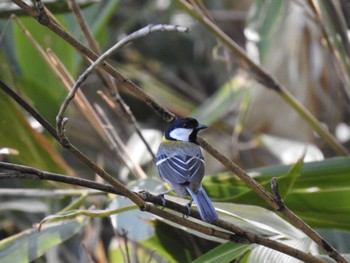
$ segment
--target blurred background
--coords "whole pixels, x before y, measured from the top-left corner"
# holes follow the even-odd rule
[[[349,253],[350,171],[349,159],[329,146],[300,115],[276,92],[255,81],[251,71],[243,68],[239,57],[234,56],[200,21],[182,7],[181,1],[156,0],[152,1],[87,0],[77,1],[88,28],[99,49],[103,52],[129,34],[150,24],[174,24],[189,27],[189,33],[171,32],[153,33],[122,48],[107,59],[109,63],[163,106],[178,116],[193,116],[210,128],[200,133],[205,139],[268,188],[272,176],[280,177],[286,204],[342,252]],[[202,1],[190,1],[200,14],[211,20],[241,47],[253,61],[259,64],[317,118],[319,125],[327,128],[340,144],[349,149],[350,48],[348,34],[350,11],[348,1],[284,1],[280,0],[260,1]],[[161,192],[163,183],[159,179],[150,151],[156,151],[167,124],[161,116],[119,83],[100,72],[94,71],[82,85],[82,93],[68,109],[67,137],[86,155],[132,189]],[[70,227],[74,229],[53,247],[40,257],[28,258],[37,262],[122,262],[189,262],[220,244],[220,240],[212,240],[184,229],[179,230],[158,218],[142,216],[136,210],[109,217],[89,219],[75,225],[58,225],[63,229]],[[25,15],[12,1],[1,1],[0,6],[0,79],[22,96],[53,125],[60,106],[72,84],[90,63],[76,50],[48,29]],[[49,182],[9,179],[0,179],[0,240],[20,232],[26,242],[31,236],[22,233],[47,216],[54,214],[74,203],[76,209],[96,208],[101,209],[122,207],[129,204],[125,200],[90,192],[79,202],[75,202],[83,196],[80,190],[59,193],[55,190],[70,190],[72,186]],[[41,126],[1,91],[0,102],[0,159],[48,171],[100,181],[93,172],[57,144]],[[254,211],[256,207],[240,208],[233,204],[254,205],[270,209],[218,161],[205,152],[207,176],[203,184],[219,208],[229,211],[243,219],[248,216],[241,211]],[[64,29],[84,44],[89,45],[74,15],[66,1],[42,1]],[[241,262],[252,262],[254,249],[250,248],[250,254],[240,255]],[[13,255],[0,244],[0,256]],[[311,243],[304,247],[306,252],[316,251]],[[147,232],[136,227],[141,222],[147,226]],[[260,222],[259,211],[250,220]],[[264,235],[282,234],[275,230]],[[31,34],[31,38],[24,34],[23,27]],[[293,241],[296,237],[289,233],[288,237]],[[133,222],[130,218],[143,218]]]

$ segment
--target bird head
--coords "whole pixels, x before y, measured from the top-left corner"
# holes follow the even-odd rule
[[[165,138],[168,140],[179,141],[196,143],[196,140],[198,131],[207,128],[207,126],[198,123],[196,119],[188,117],[184,118],[180,118],[176,119],[172,122],[169,125],[165,132]]]

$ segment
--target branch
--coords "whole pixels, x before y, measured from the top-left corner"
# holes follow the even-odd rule
[[[135,131],[145,145],[148,151],[155,161],[155,156],[149,144],[144,137],[136,120],[136,119],[131,110],[120,95],[116,84],[114,80],[110,75],[100,68],[97,69],[98,72],[110,91],[110,95],[114,100],[117,104],[118,103],[128,122],[134,127]],[[80,27],[84,37],[86,39],[90,49],[98,55],[102,54],[101,53],[100,49],[91,32],[86,22],[79,6],[75,0],[67,0],[69,8],[70,8]]]
[[[116,44],[106,51],[88,67],[82,75],[80,75],[77,81],[62,104],[58,114],[56,118],[57,124],[57,132],[61,141],[65,144],[69,143],[64,133],[65,126],[68,120],[68,119],[63,117],[64,114],[69,104],[73,99],[75,95],[79,88],[82,84],[87,78],[90,73],[98,66],[109,56],[115,51],[119,49],[124,46],[130,42],[135,40],[146,36],[153,32],[162,31],[172,31],[187,32],[188,29],[184,27],[169,25],[150,25],[134,32],[121,40]]]
[[[149,209],[146,211],[158,216],[207,235],[239,243],[247,244],[254,243],[264,246],[296,258],[305,262],[310,262],[319,263],[323,261],[311,255],[278,242],[258,235],[252,232],[248,231],[222,220],[218,220],[215,225],[223,229],[233,232],[234,234],[215,229],[209,226],[202,225],[177,215],[175,215],[162,209],[158,209],[155,207],[162,205],[163,201],[160,197],[146,192],[134,193],[144,200],[144,201],[153,203],[155,206],[148,206]],[[68,176],[43,171],[35,168],[22,165],[0,162],[0,168],[7,170],[16,171],[16,173],[13,172],[0,174],[0,179],[10,178],[25,179],[32,179],[47,180],[85,187],[92,189],[99,190],[107,193],[111,193],[119,195],[123,195],[111,186],[84,179]],[[169,200],[166,200],[165,207],[176,211],[182,214],[187,213],[187,208]],[[190,215],[200,220],[200,214],[196,211],[192,211]]]
[[[146,205],[144,201],[137,195],[136,195],[117,180],[96,164],[89,159],[72,144],[66,144],[62,143],[59,137],[56,132],[55,128],[47,121],[32,107],[23,99],[15,92],[11,89],[4,83],[0,79],[0,88],[12,98],[24,109],[40,123],[61,145],[75,155],[80,161],[86,165],[97,174],[102,178],[109,183],[118,190],[122,194],[128,198],[132,201],[142,209],[148,209],[144,207]]]
[[[171,112],[165,109],[161,106],[149,95],[145,93],[137,86],[131,81],[125,77],[109,64],[104,61],[100,66],[113,77],[138,98],[146,103],[150,106],[164,118],[168,122],[172,121],[176,117]],[[98,59],[98,55],[82,44],[57,24],[50,20],[49,19],[49,23],[45,26],[55,33],[71,45],[78,51],[83,55],[90,59],[94,61]],[[11,0],[16,4],[25,12],[30,16],[37,20],[38,20],[39,14],[24,2],[20,0]]]
[[[255,79],[266,87],[276,92],[290,106],[314,129],[316,133],[338,153],[345,156],[350,155],[349,151],[323,126],[319,124],[318,120],[286,89],[282,86],[262,67],[249,58],[245,51],[240,46],[209,19],[197,11],[196,8],[189,3],[183,0],[177,0],[181,7],[200,22],[211,32],[238,58],[241,65],[244,69],[252,75]]]

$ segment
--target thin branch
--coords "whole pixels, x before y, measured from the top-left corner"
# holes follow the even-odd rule
[[[109,56],[115,51],[119,49],[124,46],[130,42],[146,36],[153,32],[162,31],[170,31],[187,32],[187,28],[174,25],[150,25],[143,28],[132,33],[126,37],[121,40],[116,44],[106,51],[86,69],[84,73],[80,75],[72,90],[71,90],[62,104],[58,114],[56,118],[57,124],[57,132],[62,142],[66,144],[68,141],[65,135],[65,126],[68,120],[68,119],[63,117],[64,114],[69,104],[73,99],[76,93],[81,85],[86,79],[91,72]]]
[[[155,156],[149,144],[141,133],[140,128],[132,112],[128,106],[124,101],[120,95],[117,87],[111,76],[106,73],[105,71],[100,68],[97,69],[110,91],[111,95],[114,99],[119,105],[126,117],[129,122],[134,128],[137,134],[145,145],[148,151],[155,161]],[[67,0],[69,8],[70,8],[78,23],[89,46],[96,54],[100,55],[101,53],[100,49],[91,32],[86,22],[78,4],[77,4],[75,0]]]
[[[147,202],[152,202],[155,206],[148,206],[148,212],[181,225],[192,229],[207,235],[243,244],[255,243],[289,255],[305,262],[312,262],[319,263],[323,261],[311,255],[278,242],[258,235],[252,232],[248,231],[222,220],[219,220],[214,224],[219,227],[235,233],[234,235],[208,226],[202,225],[166,211],[162,209],[156,209],[157,205],[161,205],[163,201],[161,197],[145,192],[141,193],[133,193]],[[16,171],[16,173],[11,172],[0,174],[0,179],[8,178],[29,179],[34,179],[47,180],[85,187],[119,195],[124,195],[116,191],[116,189],[109,185],[94,182],[89,180],[68,176],[48,172],[22,165],[0,162],[0,168],[12,171]],[[182,206],[167,199],[165,207],[185,214],[187,210],[187,206]],[[200,220],[200,214],[196,211],[192,211],[190,215]]]
[[[103,62],[100,66],[120,83],[127,89],[142,101],[143,101],[151,107],[165,119],[165,121],[170,122],[175,118],[175,115],[157,103],[151,96],[147,94],[131,81],[125,77],[119,72],[109,64],[107,62]],[[53,22],[50,20],[47,27],[71,45],[78,51],[89,59],[93,61],[97,60],[100,57],[82,44],[67,32],[61,28],[58,24]],[[38,13],[25,3],[20,0],[11,0],[16,4],[25,12],[30,16],[37,20],[38,20]]]
[[[32,107],[23,99],[15,92],[11,89],[4,83],[0,79],[0,88],[5,92],[12,98],[23,108],[41,124],[61,145],[72,153],[83,163],[118,190],[123,195],[128,198],[132,201],[142,209],[147,209],[145,202],[137,195],[132,192],[116,179],[89,159],[72,144],[66,144],[62,143],[54,128],[51,124],[47,121]]]
[[[327,31],[324,21],[322,13],[317,5],[311,0],[307,0],[307,2],[314,15],[314,19],[315,23],[320,29],[323,36],[326,41],[329,50],[333,56],[334,62],[335,67],[344,86],[345,93],[349,102],[350,98],[350,88],[349,65],[349,60],[342,58],[345,54],[349,56],[350,54],[350,46],[346,28],[343,23],[341,15],[337,12],[333,2],[328,0],[323,1],[322,4],[329,14],[329,19],[331,19],[333,23],[332,24],[336,31],[336,37],[341,39],[339,40],[332,40],[330,35]],[[339,53],[335,45],[335,41],[341,41],[344,49],[345,53],[344,55]]]
[[[266,87],[276,92],[290,106],[313,128],[318,135],[338,153],[342,155],[350,155],[349,151],[327,130],[324,126],[320,125],[318,120],[313,116],[311,112],[304,107],[289,91],[282,86],[262,67],[249,58],[243,49],[231,38],[226,34],[215,24],[196,10],[196,8],[184,0],[177,0],[181,7],[200,22],[222,42],[237,58],[244,69],[252,75],[255,79]]]
[[[103,125],[105,132],[105,133],[108,137],[110,142],[114,142],[112,146],[114,151],[115,150],[120,149],[120,150],[123,154],[120,155],[124,162],[130,170],[132,172],[136,175],[136,177],[140,179],[143,178],[147,178],[146,174],[140,166],[140,165],[135,162],[132,157],[128,149],[118,134],[113,127],[112,123],[111,122],[101,107],[97,104],[94,104],[97,113],[100,117],[101,121],[104,125]]]
[[[182,7],[200,22],[221,41],[232,52],[241,60],[241,64],[253,75],[256,80],[265,86],[275,91],[314,128],[317,133],[335,150],[345,155],[349,155],[348,150],[338,142],[329,131],[319,124],[317,119],[300,103],[294,98],[290,92],[280,85],[277,82],[273,77],[266,72],[264,68],[260,66],[250,59],[244,51],[239,47],[237,43],[228,36],[211,21],[197,12],[193,6],[183,0],[178,0]],[[230,160],[220,153],[213,147],[206,142],[202,138],[198,138],[197,142],[206,150],[238,176],[243,181],[249,186],[273,208],[278,211],[279,206],[275,201],[272,195],[252,178],[244,171]],[[289,220],[293,225],[299,228],[321,247],[327,252],[329,256],[340,262],[346,262],[346,259],[334,248],[314,230],[290,210],[286,207],[282,212]]]

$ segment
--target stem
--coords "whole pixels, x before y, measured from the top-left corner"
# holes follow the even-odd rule
[[[201,14],[197,12],[195,8],[187,2],[183,0],[177,0],[181,7],[186,10],[189,14],[200,22],[224,44],[239,60],[243,68],[245,68],[255,79],[266,87],[271,89],[277,92],[285,102],[299,114],[316,132],[323,139],[338,153],[342,155],[350,155],[349,151],[342,145],[336,139],[327,129],[320,124],[310,111],[303,107],[291,93],[277,82],[263,67],[252,61],[241,47],[210,20]]]

